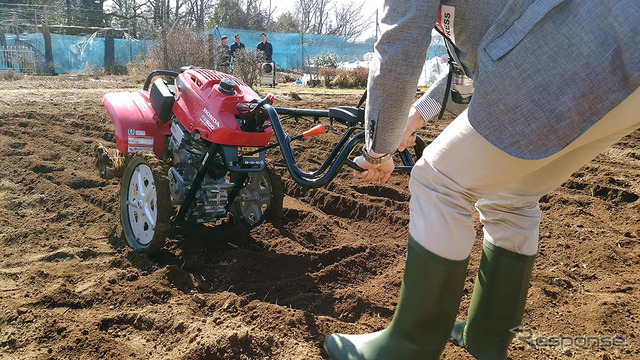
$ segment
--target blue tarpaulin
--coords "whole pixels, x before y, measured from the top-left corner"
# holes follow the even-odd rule
[[[55,73],[83,73],[86,67],[90,69],[94,67],[104,68],[104,59],[105,39],[93,36],[80,36],[51,34],[51,41]],[[148,56],[150,47],[156,42],[145,40],[136,40],[114,39],[114,66],[123,66],[139,58]],[[19,39],[14,35],[6,34],[8,48],[18,47],[25,49],[32,50],[40,61],[44,61],[45,46],[42,34],[34,34],[20,35]],[[8,65],[4,59],[0,59],[0,71],[8,71]],[[15,71],[20,71],[18,64],[12,64]]]
[[[309,59],[322,53],[332,53],[337,55],[339,62],[346,62],[363,61],[366,53],[373,52],[374,39],[358,42],[350,40],[346,37],[339,36],[296,33],[287,33],[267,32],[267,40],[273,44],[273,59],[278,68],[289,69],[299,68],[309,64]],[[87,69],[104,68],[105,48],[105,38],[93,36],[82,36],[51,34],[53,58],[56,73],[82,73]],[[138,40],[114,39],[114,66],[125,66],[130,62],[149,56],[149,51],[157,42],[149,40]],[[6,34],[7,46],[31,50],[40,61],[44,62],[44,40],[42,34],[17,35]],[[241,30],[226,28],[215,28],[209,31],[219,43],[219,36],[226,35],[229,39],[228,45],[234,43],[234,34],[239,34],[247,49],[255,49],[260,40],[260,31]],[[446,54],[446,50],[440,40],[435,39],[427,54],[428,59]],[[0,71],[7,71],[9,66],[2,55],[0,58]],[[19,66],[15,63],[11,64],[13,70],[20,71]]]

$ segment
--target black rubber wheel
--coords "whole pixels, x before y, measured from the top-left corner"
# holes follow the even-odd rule
[[[128,161],[122,177],[120,193],[120,208],[121,222],[128,245],[135,249],[152,253],[156,253],[165,245],[165,238],[170,229],[170,219],[173,213],[169,189],[168,166],[160,160],[151,152],[139,152]]]
[[[230,210],[234,220],[241,226],[246,229],[250,229],[258,225],[265,219],[278,223],[282,221],[284,190],[281,178],[272,169],[266,168],[262,172],[250,172],[246,181],[245,187],[239,191],[232,204]]]

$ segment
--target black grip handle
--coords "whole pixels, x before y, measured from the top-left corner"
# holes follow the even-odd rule
[[[358,165],[353,161],[349,159],[345,159],[345,164],[357,171],[362,172],[366,171],[366,169],[364,169]]]
[[[143,89],[143,90],[148,91],[151,84],[152,79],[157,76],[167,76],[176,77],[180,74],[174,71],[164,70],[155,70],[150,73],[147,77],[144,84]]]

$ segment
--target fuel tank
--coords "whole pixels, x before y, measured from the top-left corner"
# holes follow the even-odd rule
[[[270,127],[261,132],[246,132],[241,130],[239,121],[236,117],[239,113],[236,107],[238,104],[261,99],[250,87],[240,80],[230,75],[223,73],[201,68],[191,68],[179,74],[175,81],[177,96],[173,108],[174,114],[183,127],[191,133],[197,130],[203,140],[223,145],[246,146],[264,146],[268,144],[273,132]],[[236,85],[230,90],[229,79]],[[224,84],[220,84],[225,78]]]

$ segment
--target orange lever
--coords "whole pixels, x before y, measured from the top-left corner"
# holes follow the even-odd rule
[[[323,124],[319,124],[304,132],[302,133],[303,137],[307,137],[312,136],[323,134],[325,131],[325,127]]]

